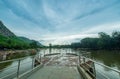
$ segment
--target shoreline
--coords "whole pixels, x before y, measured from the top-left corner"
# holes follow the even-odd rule
[[[40,49],[36,48],[38,49],[33,49],[19,50],[0,50],[0,61],[6,60],[9,59],[10,56],[17,55],[17,54],[20,55],[25,55],[25,56],[29,55],[33,55],[37,53]]]

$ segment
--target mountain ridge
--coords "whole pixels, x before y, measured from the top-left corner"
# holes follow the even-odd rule
[[[7,28],[1,20],[0,22],[0,34],[4,36],[10,37],[13,36],[17,36]]]
[[[4,25],[2,21],[0,21],[0,50],[9,49],[23,49],[34,48],[38,48],[43,46],[41,43],[35,40],[32,40],[28,38],[24,37],[20,37],[16,35],[12,32]]]
[[[37,44],[37,45],[41,46],[43,45],[39,42],[35,40],[30,39],[25,37],[19,36],[21,37],[17,37],[20,39],[24,41],[25,42],[29,43],[36,42]]]

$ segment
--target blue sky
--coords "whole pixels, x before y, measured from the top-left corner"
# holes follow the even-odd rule
[[[0,20],[2,20],[7,27],[17,35],[20,36],[24,36],[29,38],[38,40],[42,42],[47,43],[52,42],[53,44],[62,43],[68,43],[74,40],[78,40],[85,37],[96,37],[98,32],[104,32],[111,33],[111,32],[116,30],[119,31],[120,27],[120,0],[0,0]]]

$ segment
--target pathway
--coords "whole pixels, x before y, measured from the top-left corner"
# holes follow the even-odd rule
[[[50,58],[49,62],[46,63],[43,68],[40,69],[36,72],[27,78],[28,79],[81,79],[79,72],[77,70],[77,66],[76,68],[78,61],[77,62],[78,58],[77,56],[72,56],[60,55],[56,55],[58,56],[53,56],[51,57],[50,55],[51,59]]]

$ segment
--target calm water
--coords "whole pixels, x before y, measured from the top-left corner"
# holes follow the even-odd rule
[[[52,50],[48,49],[44,49],[46,50],[41,50],[41,53],[45,54],[46,53],[77,53],[78,55],[78,53],[85,56],[90,58],[100,63],[108,66],[114,69],[119,70],[120,70],[120,51],[114,51],[116,50],[112,51],[107,51],[103,50],[95,51],[84,51],[72,49],[50,49]],[[95,64],[95,67],[97,71],[96,72],[98,78],[101,79],[107,79],[100,76],[102,76],[103,75],[110,78],[111,79],[120,79],[120,73],[118,73],[112,70],[105,67],[103,67],[97,64]]]
[[[104,51],[100,50],[102,51],[91,51],[90,56],[92,58],[99,62],[100,62],[106,65],[117,69],[120,70],[120,51]]]
[[[119,70],[120,70],[120,51],[114,50],[109,51],[103,50],[89,51],[86,52],[88,53],[82,52],[80,51],[82,50],[74,50],[74,52],[80,53],[84,55],[84,56],[92,59],[103,64],[113,68],[115,68]]]
[[[79,53],[83,55],[93,59],[98,62],[111,67],[115,69],[120,70],[120,51],[102,51],[104,50],[96,51],[87,51],[87,53],[83,52],[85,51],[71,49],[67,49],[63,48],[65,49],[50,49],[52,50],[48,49],[42,49],[36,54],[41,54],[43,55],[47,53]],[[95,64],[96,68],[97,71],[98,69],[98,71],[103,73],[103,74],[108,76],[113,79],[120,79],[120,74],[116,73],[117,72],[111,71],[111,70],[104,67],[98,66],[100,65]],[[0,72],[0,78],[6,74],[8,74],[12,72],[16,71],[16,68],[12,69],[11,67],[13,67],[17,65],[18,63],[19,62],[15,61],[13,62],[12,62],[6,66],[5,66],[6,68],[1,71]],[[25,71],[26,71],[32,68],[32,63],[28,63],[28,64],[21,65],[20,70],[22,71],[20,72]],[[27,58],[23,60],[22,59],[22,63],[26,63],[31,61],[33,60],[29,57]],[[97,72],[96,72],[97,74],[99,73]]]
[[[114,50],[110,51],[101,50],[95,51],[87,51],[87,53],[83,52],[85,51],[78,50],[74,50],[74,51],[83,55],[86,57],[90,58],[100,63],[108,66],[112,68],[120,71],[120,51],[115,50],[113,51]],[[117,73],[114,71],[105,67],[103,67],[97,64],[95,64],[95,67],[97,71],[96,70],[96,74],[103,73],[101,74],[107,76],[111,79],[120,79],[120,73]],[[102,75],[98,75],[99,77]],[[103,79],[102,77],[101,79]]]

